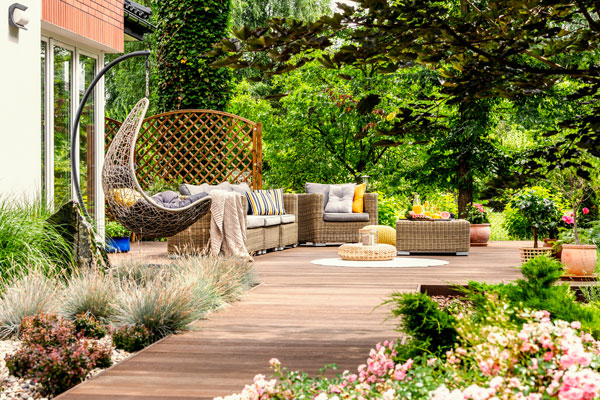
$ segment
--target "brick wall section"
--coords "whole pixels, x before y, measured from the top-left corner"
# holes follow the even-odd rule
[[[118,52],[122,52],[124,48],[124,31],[123,0],[42,0],[42,20],[50,23],[109,47]]]

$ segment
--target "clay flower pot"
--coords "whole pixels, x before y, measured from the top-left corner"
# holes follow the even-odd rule
[[[485,224],[470,224],[470,246],[487,246],[491,235],[491,228],[489,223]]]
[[[562,251],[561,261],[565,266],[567,275],[578,276],[589,276],[594,274],[596,264],[597,260],[596,245],[587,245],[565,244],[564,243]]]

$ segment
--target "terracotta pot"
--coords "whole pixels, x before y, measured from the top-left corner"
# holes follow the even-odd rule
[[[491,235],[491,230],[489,222],[488,224],[470,224],[470,246],[487,246],[489,239]]]
[[[566,274],[576,276],[589,276],[594,274],[597,260],[596,245],[586,245],[564,244],[562,252],[561,261],[566,266]]]

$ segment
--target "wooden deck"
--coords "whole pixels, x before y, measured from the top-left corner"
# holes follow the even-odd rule
[[[198,321],[193,331],[166,338],[107,371],[61,395],[59,399],[207,399],[239,391],[258,373],[269,373],[268,362],[271,357],[279,358],[286,367],[314,373],[326,363],[338,363],[340,372],[346,369],[354,371],[359,364],[364,362],[369,350],[376,342],[399,337],[393,321],[384,321],[388,310],[384,307],[375,308],[393,291],[416,291],[419,284],[464,283],[473,280],[496,282],[514,280],[521,274],[514,266],[520,265],[518,248],[523,242],[496,242],[485,248],[472,248],[469,257],[424,256],[448,260],[450,264],[439,267],[417,268],[353,268],[323,267],[310,264],[312,259],[336,257],[336,247],[317,248],[301,247],[256,257],[255,268],[262,284],[245,295],[241,301],[212,314],[208,320]],[[142,257],[157,262],[166,260],[164,244],[152,244],[140,249],[135,249],[128,255],[117,259]]]

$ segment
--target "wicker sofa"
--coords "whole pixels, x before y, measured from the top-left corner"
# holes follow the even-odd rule
[[[288,246],[295,247],[298,243],[298,198],[296,194],[284,193],[284,207],[286,211],[286,216],[259,216],[245,215],[245,221],[247,229],[246,248],[252,254],[262,254],[269,250],[280,250]],[[167,239],[169,254],[186,253],[196,253],[201,252],[208,248],[210,237],[210,228],[211,214],[210,212],[189,228]],[[240,194],[245,208],[247,208],[247,201],[246,196]]]
[[[305,193],[303,194],[298,194],[298,225],[299,229],[298,238],[300,243],[312,243],[316,245],[321,245],[327,243],[345,243],[358,241],[358,230],[367,225],[378,225],[378,202],[376,193],[366,193],[364,196],[364,214],[358,214],[352,213],[344,215],[325,214],[324,209],[324,193]]]

